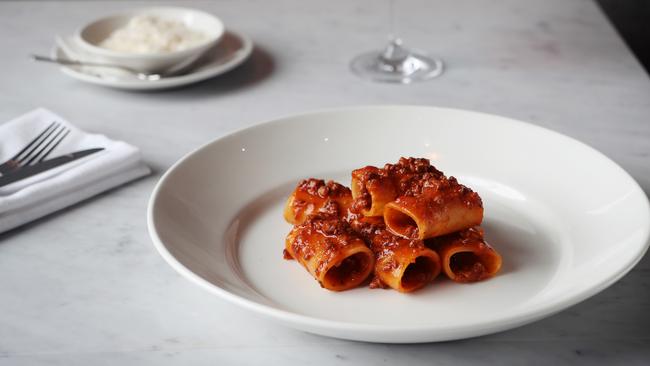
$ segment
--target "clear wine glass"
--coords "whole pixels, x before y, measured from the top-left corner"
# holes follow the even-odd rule
[[[390,33],[389,42],[383,50],[372,51],[359,55],[352,60],[350,66],[352,71],[360,77],[373,81],[408,84],[416,81],[420,81],[434,78],[442,74],[443,70],[443,61],[424,54],[417,52],[405,47],[401,39],[395,35],[395,29],[394,0],[389,0]]]

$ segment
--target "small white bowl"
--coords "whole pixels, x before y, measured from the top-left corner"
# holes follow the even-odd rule
[[[112,15],[98,19],[88,24],[77,31],[75,37],[78,44],[83,50],[93,56],[93,61],[129,67],[144,72],[160,72],[181,67],[190,63],[195,60],[220,40],[226,30],[222,21],[213,15],[203,11],[179,7],[153,7],[134,10]],[[207,40],[197,45],[183,50],[161,53],[132,53],[115,51],[98,45],[114,31],[126,25],[134,16],[151,15],[167,20],[180,21],[190,29],[199,31],[207,35]]]

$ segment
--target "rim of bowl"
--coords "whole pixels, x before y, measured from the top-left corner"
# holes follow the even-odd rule
[[[100,55],[121,58],[150,58],[175,57],[184,54],[190,54],[219,41],[225,33],[225,25],[221,19],[211,13],[201,10],[191,8],[170,6],[161,6],[159,7],[150,7],[140,8],[114,13],[95,19],[81,27],[75,33],[75,37],[79,42],[79,44],[91,52]],[[214,20],[218,27],[217,34],[194,46],[181,50],[169,52],[141,53],[130,53],[111,50],[92,43],[83,37],[83,33],[92,26],[102,21],[112,18],[124,17],[133,18],[134,16],[146,14],[149,12],[164,10],[170,10],[198,13],[206,16]]]

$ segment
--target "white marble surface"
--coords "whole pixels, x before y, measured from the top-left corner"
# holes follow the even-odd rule
[[[306,334],[262,320],[188,283],[163,262],[150,244],[145,223],[145,208],[151,190],[161,172],[194,147],[229,132],[275,117],[318,108],[363,104],[405,103],[457,107],[510,116],[545,126],[588,143],[618,162],[650,193],[650,79],[591,0],[420,1],[397,0],[398,30],[410,43],[441,55],[449,65],[446,73],[435,81],[407,86],[372,84],[357,79],[346,69],[351,56],[385,41],[387,4],[379,1],[224,1],[182,2],[220,15],[228,26],[250,34],[259,46],[252,59],[233,73],[184,89],[146,94],[102,89],[69,79],[48,65],[28,63],[26,55],[32,52],[47,53],[55,33],[68,33],[87,20],[110,11],[134,6],[132,2],[0,2],[0,122],[39,106],[50,108],[86,130],[104,133],[139,146],[156,174],[75,206],[0,237],[0,365],[60,364],[65,365],[163,365],[170,364],[265,365],[407,364],[411,365],[522,364],[650,364],[650,261],[647,256],[624,279],[598,295],[553,317],[510,331],[474,339],[436,344],[388,345],[349,342]]]

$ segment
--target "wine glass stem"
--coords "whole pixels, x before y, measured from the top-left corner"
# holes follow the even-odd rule
[[[396,4],[396,0],[386,0],[388,13],[388,41],[383,50],[370,52],[357,56],[351,63],[351,69],[359,76],[375,81],[390,82],[407,84],[415,81],[431,79],[438,76],[442,73],[443,67],[441,61],[410,50],[404,46],[401,40],[397,35]]]

